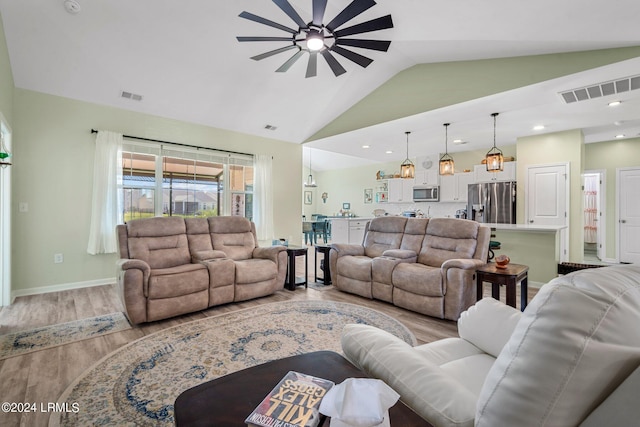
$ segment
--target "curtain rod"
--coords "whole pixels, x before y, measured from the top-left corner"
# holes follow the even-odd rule
[[[173,142],[147,138],[133,136],[127,135],[123,135],[123,138],[133,139],[148,142],[153,142],[180,146],[198,149],[202,149],[215,151],[233,154],[237,154],[251,156],[255,156],[252,154],[227,150],[205,147]],[[91,133],[98,133],[99,130],[91,129]]]

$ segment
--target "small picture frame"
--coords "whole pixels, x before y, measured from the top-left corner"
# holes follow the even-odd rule
[[[373,189],[364,189],[364,203],[367,204],[371,204],[373,201]]]
[[[304,191],[304,204],[307,205],[311,205],[312,203],[312,191]]]
[[[350,204],[349,202],[345,202],[344,204],[343,202],[342,209],[345,210],[350,210]]]

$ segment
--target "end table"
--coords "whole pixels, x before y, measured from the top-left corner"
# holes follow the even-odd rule
[[[288,255],[288,267],[287,278],[285,282],[285,287],[289,290],[295,290],[297,286],[304,284],[306,289],[308,285],[308,278],[307,280],[308,272],[308,247],[288,246],[286,250]],[[297,256],[304,256],[305,272],[304,277],[300,279],[296,277],[295,266]]]
[[[492,297],[499,300],[500,298],[500,285],[506,285],[506,304],[516,308],[516,283],[521,282],[521,312],[527,307],[528,293],[528,266],[517,264],[509,264],[504,268],[498,268],[495,263],[489,263],[476,270],[477,290],[477,301],[483,298],[483,282],[488,282],[492,284]]]

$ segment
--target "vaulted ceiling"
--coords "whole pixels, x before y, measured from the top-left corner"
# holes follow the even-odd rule
[[[397,88],[407,91],[416,75],[427,76],[444,63],[459,62],[458,67],[475,69],[482,60],[640,46],[640,2],[633,0],[602,1],[540,0],[533,2],[452,0],[445,2],[417,0],[384,0],[347,23],[353,25],[391,13],[395,27],[354,37],[392,41],[388,52],[352,49],[374,60],[366,69],[336,54],[346,73],[336,78],[324,60],[319,60],[317,77],[305,78],[306,58],[299,60],[285,73],[274,72],[292,55],[286,52],[256,62],[249,57],[284,46],[282,42],[239,43],[235,36],[286,36],[285,32],[238,17],[243,10],[288,26],[296,24],[271,0],[192,0],[186,1],[128,0],[76,0],[81,9],[76,15],[66,12],[63,0],[0,0],[0,8],[16,87],[296,143],[305,143],[314,149],[314,169],[338,167],[343,159],[349,164],[394,160],[405,156],[405,130],[413,131],[414,157],[443,150],[442,122],[451,122],[449,137],[464,139],[468,144],[451,147],[450,151],[484,147],[492,144],[492,112],[501,112],[498,123],[502,144],[514,143],[516,137],[531,134],[533,124],[546,125],[545,132],[582,128],[587,142],[612,139],[618,134],[636,138],[640,132],[640,89],[567,104],[558,93],[567,90],[640,75],[640,51],[631,49],[590,65],[560,57],[568,66],[537,81],[535,76],[528,76],[524,58],[513,70],[525,75],[512,86],[500,84],[505,77],[496,75],[493,81],[472,77],[457,84],[449,79],[438,95],[440,103],[421,102],[408,96],[405,106]],[[312,21],[312,0],[288,0],[304,20]],[[351,0],[328,0],[325,17],[333,17],[350,4]],[[464,98],[474,84],[490,89],[473,99]],[[143,96],[140,102],[122,97],[123,91]],[[614,110],[605,105],[614,98],[624,102]],[[544,60],[553,65],[554,56]]]

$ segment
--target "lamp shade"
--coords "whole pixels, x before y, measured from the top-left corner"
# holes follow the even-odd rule
[[[504,170],[504,159],[502,151],[496,147],[496,118],[500,113],[491,113],[494,120],[493,131],[494,129],[493,146],[487,153],[485,157],[486,165],[486,170],[489,172],[498,172]]]
[[[445,127],[445,154],[440,158],[439,165],[439,175],[453,175],[455,170],[454,165],[454,161],[452,157],[448,153],[448,129],[449,123],[445,123],[443,126]]]
[[[405,131],[406,137],[407,157],[401,165],[401,170],[400,174],[401,178],[413,179],[415,176],[415,167],[413,163],[409,158],[408,151],[408,139],[411,132],[407,131],[406,133]]]

